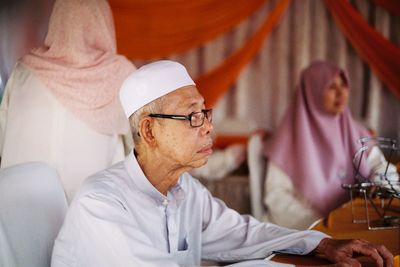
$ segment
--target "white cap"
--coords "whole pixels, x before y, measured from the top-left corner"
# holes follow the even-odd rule
[[[128,118],[136,111],[142,107],[158,98],[178,89],[185,86],[191,85],[195,85],[194,81],[192,80],[184,66],[177,62],[166,60],[162,60],[149,64],[145,65],[132,73],[128,77],[122,84],[120,92],[120,101],[127,117]]]

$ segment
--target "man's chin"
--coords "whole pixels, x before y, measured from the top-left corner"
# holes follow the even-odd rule
[[[208,161],[208,157],[205,158],[197,161],[193,164],[193,168],[198,168],[204,166]]]

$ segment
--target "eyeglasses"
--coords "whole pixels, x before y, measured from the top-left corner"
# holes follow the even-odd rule
[[[212,122],[212,109],[203,109],[199,112],[193,112],[188,115],[179,115],[159,114],[149,114],[149,117],[160,118],[170,119],[179,120],[189,120],[190,122],[190,126],[193,127],[199,127],[203,125],[204,124],[204,120],[206,117],[209,122]]]

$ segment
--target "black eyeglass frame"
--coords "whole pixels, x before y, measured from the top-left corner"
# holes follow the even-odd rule
[[[182,115],[162,114],[151,114],[147,115],[150,117],[157,118],[171,119],[178,120],[187,120],[190,122],[190,126],[195,128],[197,127],[201,127],[204,123],[204,121],[207,117],[207,121],[212,122],[212,109],[203,109],[199,112],[193,112],[188,115]],[[195,127],[192,123],[192,117],[196,114],[198,114],[201,113],[205,116],[202,117],[202,121],[200,125],[195,125]]]

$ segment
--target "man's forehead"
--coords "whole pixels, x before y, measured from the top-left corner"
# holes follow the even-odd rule
[[[197,86],[190,85],[192,86],[186,86],[178,89],[168,94],[166,100],[172,104],[173,104],[178,107],[183,108],[189,108],[193,106],[200,106],[204,104],[204,99],[198,91],[196,87]]]

